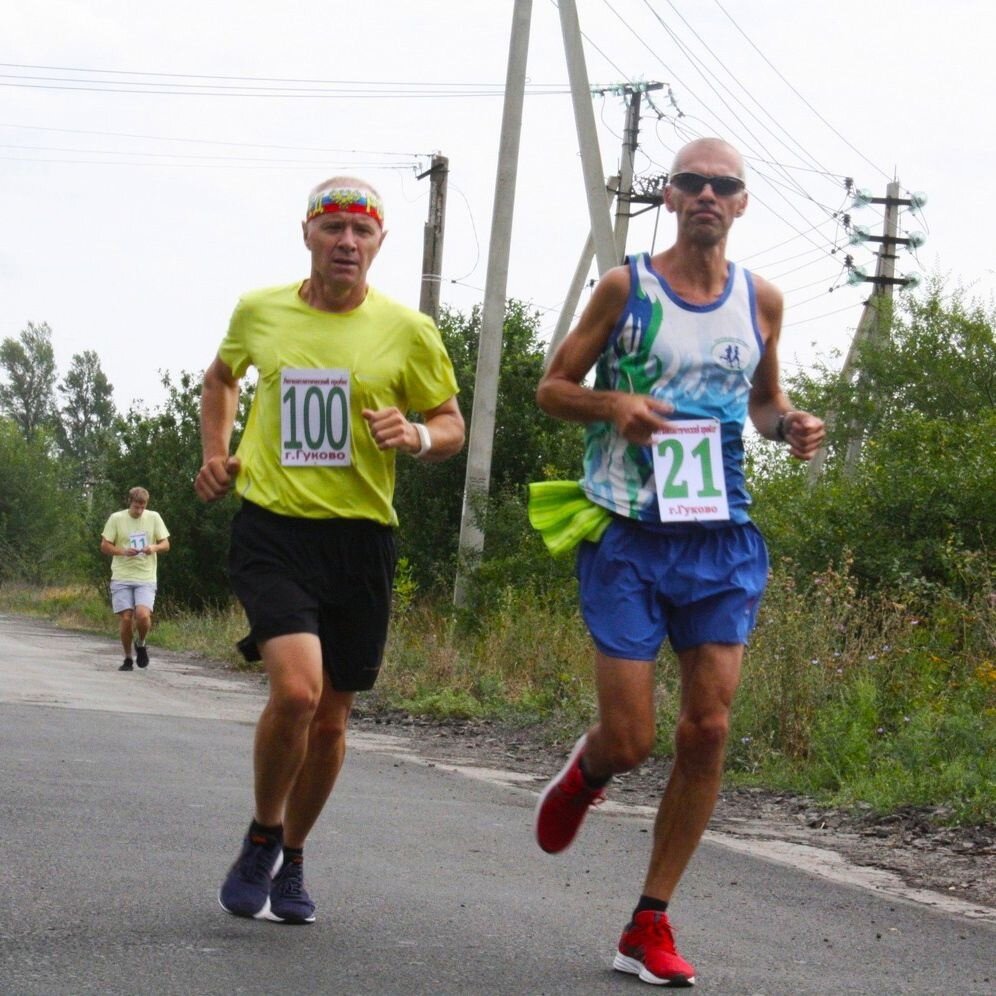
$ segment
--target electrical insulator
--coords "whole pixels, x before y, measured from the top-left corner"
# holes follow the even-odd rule
[[[903,280],[902,289],[913,289],[920,285],[922,279],[920,274],[916,273],[913,273],[904,275]]]
[[[922,192],[915,192],[910,195],[910,210],[916,212],[923,208],[926,204],[928,199],[926,193]]]
[[[854,266],[849,271],[847,279],[847,284],[854,286],[866,281],[867,277],[867,273],[863,267],[859,266]]]
[[[926,240],[926,236],[924,232],[916,232],[908,233],[906,240],[907,244],[910,249],[914,249],[918,248],[924,244]]]
[[[870,230],[867,226],[859,225],[852,225],[849,237],[849,245],[856,245],[861,244],[870,240],[871,234]]]
[[[872,192],[866,188],[859,188],[854,193],[852,204],[852,208],[862,208],[871,204],[874,196]]]

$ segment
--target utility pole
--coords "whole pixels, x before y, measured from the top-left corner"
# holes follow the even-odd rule
[[[454,590],[454,604],[460,608],[466,603],[468,571],[472,561],[483,552],[484,535],[477,523],[477,503],[487,497],[489,491],[499,373],[501,356],[512,223],[531,16],[532,0],[515,0],[508,61],[488,262],[469,439],[459,545],[459,559]]]
[[[866,343],[880,341],[888,336],[893,291],[896,286],[905,287],[916,283],[912,278],[895,276],[897,245],[917,246],[922,243],[922,236],[898,237],[898,209],[902,206],[921,207],[925,201],[924,195],[915,195],[909,199],[901,198],[899,181],[888,183],[886,196],[882,198],[864,196],[860,202],[882,204],[885,209],[882,236],[865,235],[853,241],[874,241],[880,244],[877,255],[875,276],[868,277],[858,268],[853,268],[848,282],[858,283],[864,281],[874,284],[872,293],[867,299],[840,374],[841,383],[850,383],[857,373],[856,392],[860,398],[872,389],[865,373],[858,368],[860,354]],[[853,475],[860,453],[866,426],[856,418],[849,427],[844,459],[844,474],[849,477]],[[828,451],[825,444],[813,458],[808,469],[808,484],[813,485],[823,473]],[[837,418],[835,411],[827,416],[827,436],[832,432]]]
[[[438,323],[443,250],[448,172],[448,157],[434,153],[429,169],[417,176],[417,180],[430,176],[430,190],[428,219],[424,228],[422,279],[419,309]]]
[[[882,241],[877,256],[875,280],[867,309],[871,318],[866,322],[861,344],[879,342],[889,334],[896,260],[895,243],[898,231],[898,205],[899,185],[897,181],[891,181],[887,187]],[[844,462],[844,473],[847,478],[852,476],[860,454],[865,426],[861,420],[855,420],[850,424]],[[858,374],[857,392],[859,399],[871,391],[865,371]]]
[[[620,164],[619,183],[619,200],[615,217],[614,234],[617,265],[625,256],[629,222],[631,216],[628,206],[633,187],[634,165],[635,154],[638,147],[639,121],[642,91],[662,88],[663,83],[647,84],[643,87],[624,87],[623,92],[629,97]]]
[[[620,162],[619,175],[606,179],[607,205],[611,210],[613,196],[618,195],[613,233],[615,254],[613,265],[618,265],[625,258],[629,221],[632,216],[630,205],[638,201],[659,205],[660,199],[634,195],[633,186],[635,152],[638,147],[639,119],[642,93],[663,88],[664,84],[655,82],[611,86],[611,92],[624,94],[629,97]],[[580,257],[546,353],[544,366],[548,366],[557,348],[570,329],[595,252],[594,234],[590,232]],[[600,89],[594,89],[595,94],[608,91]]]
[[[580,255],[553,333],[544,358],[544,369],[548,366],[557,348],[570,329],[586,281],[595,255],[594,236],[590,231]],[[618,188],[619,176],[606,178],[607,203],[610,207]]]
[[[560,0],[558,5],[569,78],[593,240],[599,275],[603,274],[618,263],[617,250],[606,197],[594,115],[575,0]]]

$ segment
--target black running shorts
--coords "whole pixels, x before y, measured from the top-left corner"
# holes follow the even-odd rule
[[[363,519],[305,519],[279,515],[245,500],[232,522],[229,568],[233,591],[245,609],[252,630],[238,645],[246,661],[260,660],[258,644],[276,636],[308,632],[320,638],[324,666],[336,691],[366,691],[374,686],[381,664],[387,635],[397,554],[393,528]]]

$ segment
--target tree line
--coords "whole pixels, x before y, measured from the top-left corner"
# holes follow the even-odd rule
[[[58,379],[49,325],[29,323],[19,336],[0,343],[0,578],[38,584],[83,580],[103,584],[108,570],[98,551],[100,530],[108,513],[124,506],[127,489],[138,484],[151,491],[150,506],[162,514],[173,537],[171,553],[159,564],[163,606],[191,609],[222,604],[230,597],[226,567],[229,523],[237,497],[207,506],[197,500],[191,485],[201,462],[199,427],[201,373],[161,373],[166,399],[151,411],[138,405],[123,413],[115,408],[112,388],[93,350],[74,355],[65,378]],[[578,476],[580,464],[580,429],[547,418],[535,408],[533,393],[542,369],[544,348],[538,337],[538,317],[517,301],[509,301],[505,323],[505,340],[492,478],[496,501],[521,491],[525,482],[545,475]],[[466,454],[442,464],[424,464],[398,458],[396,504],[402,524],[399,540],[408,583],[425,592],[441,591],[452,585],[456,562]],[[476,308],[468,314],[445,311],[439,325],[457,375],[463,412],[471,411],[481,314]],[[253,393],[253,384],[245,383],[232,444],[237,446]]]
[[[905,298],[888,319],[892,332],[865,346],[860,357],[861,383],[843,382],[828,362],[785,379],[798,406],[836,414],[825,474],[815,486],[781,448],[760,439],[748,440],[748,477],[755,501],[754,515],[768,539],[774,562],[805,580],[846,561],[858,583],[870,589],[960,593],[996,590],[991,555],[996,533],[996,311],[934,280],[921,294]],[[0,581],[105,583],[108,568],[98,553],[100,529],[108,513],[124,506],[128,488],[145,485],[173,535],[172,551],[159,567],[164,605],[187,609],[223,604],[229,597],[226,569],[228,526],[237,498],[206,506],[196,501],[191,484],[200,464],[199,372],[161,373],[166,400],[153,409],[119,411],[95,350],[74,354],[66,374],[58,377],[49,325],[30,323],[18,335],[0,342]],[[544,416],[532,400],[545,355],[537,314],[513,299],[506,308],[490,497],[476,510],[488,540],[475,573],[475,612],[505,588],[571,586],[571,564],[549,558],[525,519],[526,485],[533,480],[580,477],[582,429]],[[399,458],[397,496],[405,584],[426,595],[449,593],[455,573],[466,454],[445,463],[427,465]],[[481,315],[478,308],[470,312],[444,311],[439,325],[457,375],[461,408],[468,417],[472,407]],[[862,428],[862,456],[853,474],[846,475],[840,457],[856,425]],[[236,443],[253,393],[251,384],[242,393]]]

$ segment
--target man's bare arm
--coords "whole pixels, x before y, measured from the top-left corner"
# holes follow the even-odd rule
[[[621,391],[596,390],[583,386],[582,382],[603,351],[626,303],[630,282],[628,267],[622,266],[609,271],[598,283],[577,324],[560,345],[538,387],[536,396],[539,407],[549,415],[565,420],[586,424],[597,421],[611,421],[623,437],[636,444],[647,444],[652,434],[667,426],[663,416],[671,412],[672,406],[648,396]]]
[[[792,408],[791,401],[780,386],[778,351],[783,311],[783,296],[773,285],[759,278],[755,278],[759,318],[765,345],[764,354],[756,369],[749,399],[749,414],[754,425],[763,437],[788,443],[792,457],[807,460],[814,456],[822,443],[825,431],[823,421],[812,414]]]
[[[228,453],[237,410],[240,386],[228,365],[217,356],[205,373],[202,389],[201,410],[202,465],[195,480],[195,490],[203,501],[217,501],[229,491],[239,468],[239,461]]]
[[[455,397],[451,397],[441,404],[422,413],[424,430],[428,433],[429,448],[423,451],[422,437],[415,423],[411,422],[400,410],[394,407],[378,410],[366,409],[361,413],[367,422],[376,444],[380,450],[395,449],[413,455],[417,454],[428,462],[440,462],[457,453],[463,447],[465,436],[464,421]]]

